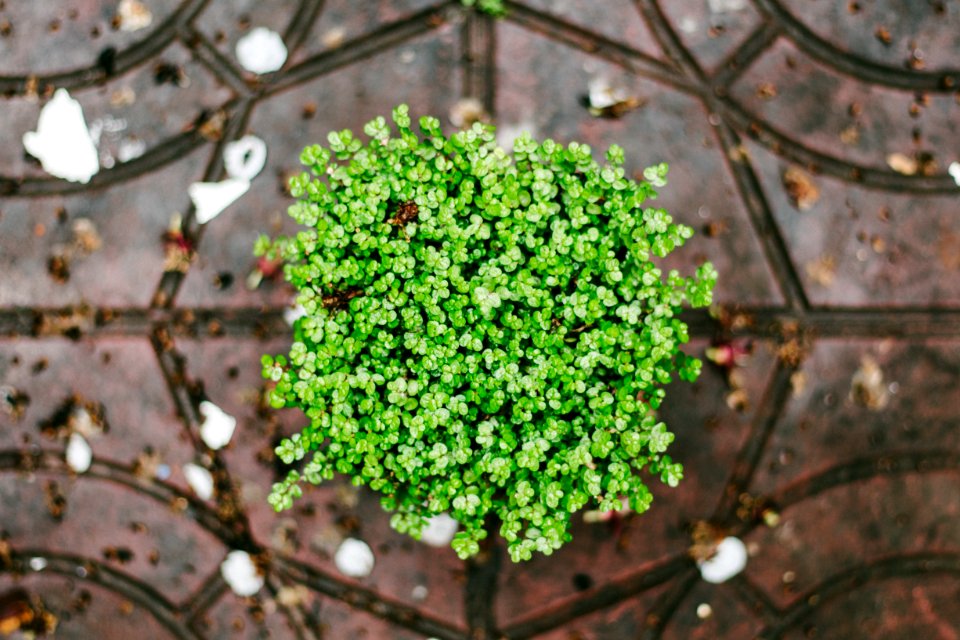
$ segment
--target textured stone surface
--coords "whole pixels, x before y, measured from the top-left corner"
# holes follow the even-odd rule
[[[0,1],[0,119],[8,144],[0,154],[0,596],[20,586],[58,617],[60,638],[539,638],[551,640],[645,638],[955,638],[960,619],[955,589],[960,571],[960,439],[960,223],[956,217],[959,189],[946,170],[960,155],[954,124],[960,115],[957,7],[949,2],[808,2],[804,0],[525,0],[508,3],[508,17],[494,21],[450,3],[424,0],[220,2],[150,2],[153,24],[134,33],[110,29],[117,3],[86,1],[59,7]],[[721,272],[716,313],[691,313],[692,351],[752,343],[752,354],[730,372],[707,362],[698,383],[672,385],[662,415],[677,436],[670,454],[687,466],[678,489],[657,486],[651,512],[597,524],[573,522],[574,540],[555,555],[515,567],[503,558],[492,593],[466,587],[483,570],[393,532],[375,496],[339,479],[313,490],[289,513],[274,515],[264,498],[284,470],[270,456],[277,439],[302,425],[298,412],[264,409],[259,355],[286,351],[291,336],[281,316],[292,300],[291,288],[275,277],[248,285],[255,236],[292,230],[284,185],[303,146],[408,102],[414,114],[437,114],[449,130],[453,105],[467,95],[482,98],[505,143],[525,128],[539,137],[588,142],[598,154],[614,142],[624,146],[630,170],[666,160],[673,169],[657,203],[700,233],[664,267],[683,269],[709,258]],[[53,179],[20,145],[53,89],[64,87],[82,103],[88,125],[101,127],[101,172],[86,186]],[[222,145],[247,133],[266,141],[268,163],[247,194],[204,227],[197,227],[186,191],[191,182],[223,179]],[[109,430],[88,435],[94,458],[90,471],[77,476],[62,461],[70,428],[43,428],[72,395],[102,408]],[[722,585],[704,583],[688,553],[696,530],[740,536],[750,552],[745,572]],[[246,31],[261,26],[279,31],[291,51],[282,70],[257,79],[239,68],[233,48]],[[237,597],[220,577],[219,564],[232,548],[251,552],[265,573],[266,586],[250,599]],[[239,421],[231,444],[212,453],[198,439],[198,404],[210,399]],[[640,103],[620,118],[595,118],[582,102],[592,83],[602,80]],[[369,543],[377,563],[365,579],[343,577],[331,557],[348,535]],[[213,470],[218,492],[207,502],[194,497],[181,471],[187,462]],[[94,224],[100,244],[81,250],[74,226],[82,217]],[[162,238],[177,214],[184,220],[184,237]],[[121,162],[139,144],[144,155]]]

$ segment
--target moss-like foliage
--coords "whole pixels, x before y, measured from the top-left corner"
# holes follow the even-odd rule
[[[674,375],[693,381],[701,363],[679,350],[689,334],[677,315],[682,305],[708,306],[717,274],[708,262],[689,278],[661,271],[653,262],[681,245],[693,233],[663,210],[643,206],[665,182],[666,165],[649,168],[639,182],[625,176],[622,148],[610,147],[605,165],[595,162],[587,145],[517,138],[512,156],[496,146],[492,127],[479,124],[446,138],[436,118],[420,118],[420,136],[412,130],[406,105],[393,113],[396,132],[380,117],[366,125],[367,143],[344,131],[329,134],[329,147],[307,146],[300,159],[309,170],[290,182],[298,201],[289,214],[305,228],[293,237],[259,239],[256,253],[285,260],[285,277],[296,287],[305,315],[296,321],[289,358],[264,356],[263,375],[277,383],[270,398],[275,407],[301,407],[311,424],[276,449],[283,461],[302,465],[274,487],[270,502],[280,511],[301,495],[301,480],[316,484],[338,472],[379,493],[396,529],[417,537],[430,516],[447,512],[462,525],[452,545],[463,558],[472,555],[495,521],[514,560],[529,559],[534,551],[550,554],[568,540],[570,515],[586,507],[617,511],[624,496],[637,513],[648,509],[652,498],[643,478],[652,474],[673,487],[683,471],[665,452],[674,437],[655,414]]]

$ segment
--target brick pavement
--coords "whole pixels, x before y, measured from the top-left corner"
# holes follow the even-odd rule
[[[0,403],[0,594],[19,585],[59,617],[58,637],[291,638],[862,638],[956,638],[960,624],[956,587],[960,566],[960,442],[960,199],[946,166],[960,159],[960,6],[950,1],[810,2],[806,0],[529,0],[507,3],[508,17],[494,21],[451,2],[314,0],[149,2],[153,23],[135,33],[111,28],[117,3],[82,0],[61,4],[0,2],[0,110],[8,144],[0,154]],[[337,481],[311,492],[297,509],[277,517],[263,500],[279,470],[266,455],[278,436],[298,427],[297,413],[263,410],[258,355],[283,351],[290,337],[282,316],[292,292],[275,279],[250,289],[251,243],[258,233],[289,229],[283,183],[304,144],[336,128],[355,128],[401,101],[445,119],[461,96],[478,96],[500,126],[602,147],[624,145],[631,168],[666,160],[673,169],[661,201],[678,219],[702,231],[672,265],[682,268],[708,257],[720,270],[718,317],[691,313],[692,351],[702,354],[711,341],[753,341],[753,354],[735,373],[736,396],[722,370],[709,365],[697,384],[672,387],[663,414],[678,436],[671,453],[686,465],[687,477],[676,490],[657,489],[653,510],[613,525],[576,523],[574,540],[556,555],[519,566],[503,563],[493,592],[465,593],[473,571],[449,550],[435,550],[393,533],[375,498]],[[88,123],[101,122],[101,171],[87,186],[50,177],[19,146],[49,91],[63,86],[81,103]],[[205,227],[195,223],[186,185],[223,178],[222,146],[248,132],[267,142],[268,163],[247,194]],[[703,583],[687,553],[697,521],[743,537],[751,554],[745,573],[722,585]],[[103,414],[107,427],[90,435],[94,463],[81,475],[62,462],[67,432],[56,415],[70,399]],[[281,32],[291,55],[281,71],[258,78],[242,70],[232,53],[239,37],[258,25]],[[267,585],[251,599],[233,595],[217,566],[230,549],[250,550],[267,566]],[[198,403],[208,397],[240,420],[227,449],[212,453],[198,440]],[[345,534],[367,540],[378,561],[370,577],[352,580],[337,572],[330,555]],[[581,98],[601,79],[643,105],[616,120],[591,117]],[[211,501],[194,496],[182,472],[189,461],[212,469],[219,490]],[[163,237],[177,213],[193,260],[174,269]],[[101,239],[96,249],[78,249],[76,220],[89,219]],[[121,163],[121,148],[144,151]],[[467,620],[493,620],[470,629]]]

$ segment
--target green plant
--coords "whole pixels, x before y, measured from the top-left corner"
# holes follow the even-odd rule
[[[503,0],[461,0],[461,4],[466,7],[475,7],[480,11],[495,17],[501,17],[506,15],[506,9]]]
[[[623,149],[613,145],[601,167],[587,145],[517,138],[512,157],[495,145],[493,127],[479,124],[446,138],[436,118],[420,118],[421,137],[412,130],[406,105],[394,109],[395,134],[381,117],[365,125],[366,144],[346,130],[329,134],[329,147],[306,147],[300,160],[310,171],[290,180],[292,194],[300,199],[288,212],[305,229],[291,237],[258,239],[256,254],[286,261],[284,275],[297,289],[306,314],[296,322],[289,357],[263,357],[263,375],[277,384],[270,394],[273,407],[302,407],[311,424],[276,449],[283,462],[304,464],[275,486],[269,500],[280,511],[301,495],[301,480],[316,484],[338,472],[380,493],[396,529],[418,537],[427,517],[448,511],[462,526],[452,544],[461,557],[473,555],[495,520],[514,561],[555,550],[567,540],[570,515],[589,505],[602,510],[621,509],[621,495],[637,513],[648,509],[652,496],[642,477],[649,472],[673,487],[682,477],[682,467],[664,453],[674,437],[654,415],[674,374],[693,381],[701,363],[679,350],[688,339],[687,326],[676,316],[682,304],[708,306],[717,274],[708,262],[691,278],[662,273],[651,258],[664,257],[693,234],[661,209],[640,207],[665,183],[666,165],[648,168],[640,182],[625,177]]]

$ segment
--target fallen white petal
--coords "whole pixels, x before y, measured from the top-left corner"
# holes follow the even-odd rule
[[[48,563],[46,559],[41,557],[34,557],[29,560],[29,565],[32,570],[37,572],[41,571],[47,567]]]
[[[149,9],[141,2],[137,0],[121,0],[118,9],[118,14],[120,18],[120,27],[122,31],[135,31],[148,27],[152,22],[153,16]]]
[[[603,109],[614,105],[629,99],[630,95],[625,88],[611,85],[609,81],[602,77],[596,77],[591,80],[589,84],[589,100],[590,106],[596,109]]]
[[[372,572],[375,562],[373,552],[365,542],[354,538],[347,538],[339,546],[334,557],[335,566],[344,574],[351,577],[366,577]]]
[[[748,0],[708,0],[708,4],[711,12],[716,13],[733,12],[742,10],[746,8]]]
[[[69,181],[87,183],[99,170],[97,151],[86,124],[80,104],[71,97],[66,89],[59,89],[41,111],[36,131],[26,132],[23,136],[23,143],[27,152],[40,160],[45,171],[55,176]]]
[[[205,419],[200,428],[200,435],[205,444],[212,449],[220,449],[229,443],[235,430],[237,422],[235,418],[224,412],[216,405],[208,401],[202,401],[199,407],[200,412]]]
[[[262,74],[272,72],[281,68],[286,60],[287,50],[280,35],[275,32],[263,27],[258,27],[251,31],[237,42],[236,49],[236,56],[241,65],[247,70],[257,74]]]
[[[746,547],[742,541],[735,537],[726,537],[718,545],[715,555],[708,559],[698,563],[702,578],[706,581],[712,583],[722,583],[742,572],[746,566],[748,554]]]
[[[248,135],[236,141],[227,144],[224,150],[223,157],[227,175],[232,178],[252,181],[262,170],[265,165],[267,153],[267,147],[263,140],[253,135]]]
[[[498,146],[508,152],[513,150],[515,140],[522,134],[526,132],[533,138],[537,138],[537,132],[534,124],[531,120],[527,119],[517,124],[506,124],[498,126],[496,132],[496,140]]]
[[[145,142],[141,140],[133,138],[128,138],[120,142],[117,154],[117,159],[121,162],[127,162],[141,156],[145,153],[147,148]]]
[[[213,497],[214,483],[212,475],[208,470],[201,466],[191,463],[183,465],[183,472],[188,484],[197,496],[203,500],[208,500]]]
[[[288,325],[292,327],[298,319],[307,315],[304,307],[297,303],[295,306],[286,308],[283,312],[283,318]]]
[[[960,187],[960,162],[954,162],[949,166],[948,171],[955,181],[958,187]]]
[[[87,471],[91,465],[92,461],[92,449],[84,437],[78,433],[74,433],[70,435],[66,449],[66,462],[71,469],[78,473],[83,473]]]
[[[191,184],[188,189],[188,193],[195,207],[197,221],[202,224],[206,224],[217,216],[224,210],[248,191],[250,184],[247,180],[228,179],[217,183],[206,183],[200,182]]]
[[[237,595],[245,597],[254,595],[264,586],[264,577],[260,574],[251,557],[246,551],[235,550],[230,552],[220,566],[221,574],[229,586]]]
[[[438,547],[444,547],[450,544],[459,527],[459,523],[447,514],[440,514],[429,519],[427,525],[423,530],[421,536],[421,541],[431,546]]]

